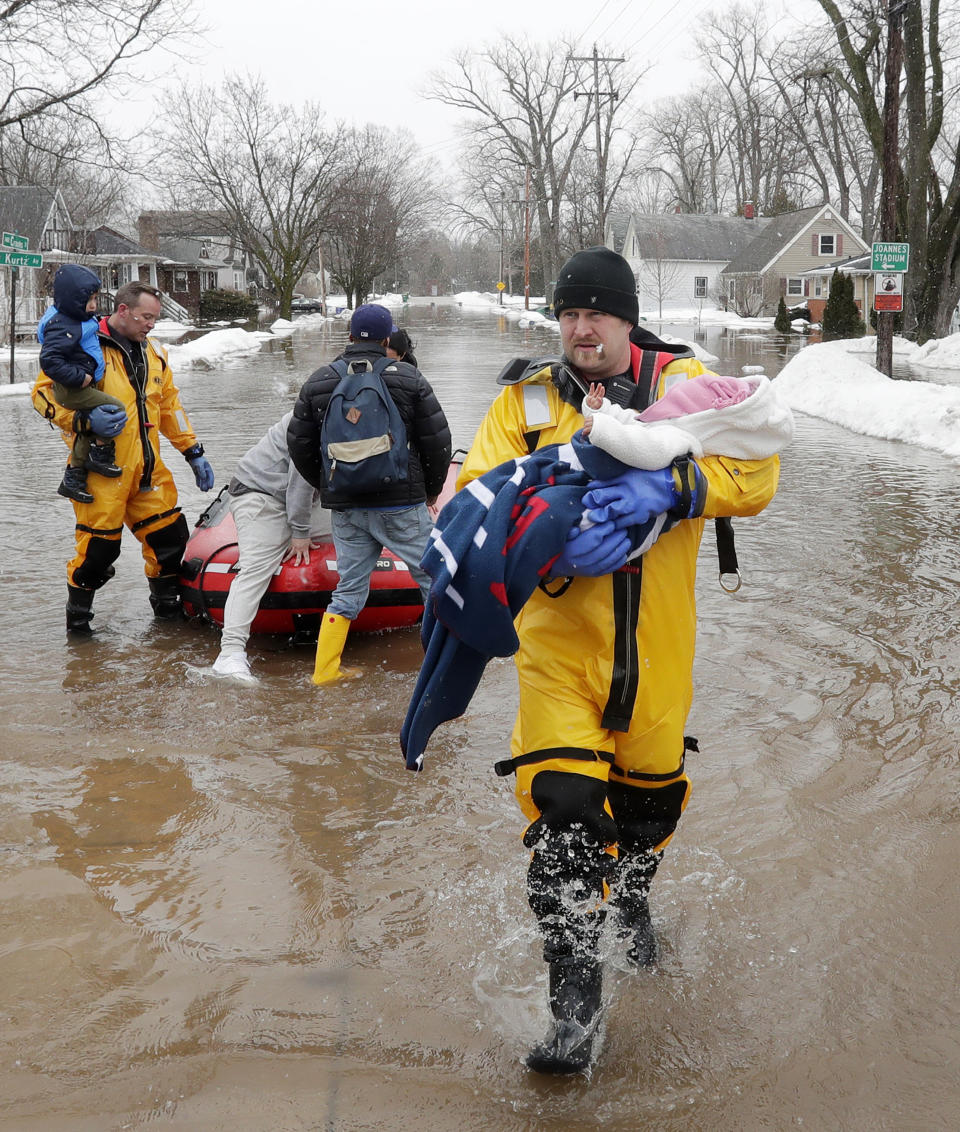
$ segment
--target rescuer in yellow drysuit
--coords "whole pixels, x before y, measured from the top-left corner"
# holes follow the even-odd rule
[[[773,498],[779,475],[779,459],[747,460],[713,456],[679,460],[663,471],[629,473],[651,497],[643,519],[666,511],[680,519],[637,561],[627,566],[615,523],[602,523],[574,538],[517,618],[519,709],[511,741],[511,759],[498,765],[498,774],[516,773],[516,796],[529,823],[523,841],[531,851],[527,894],[542,933],[550,977],[551,1033],[528,1055],[528,1066],[543,1073],[575,1073],[587,1067],[600,1010],[602,980],[597,945],[608,887],[634,964],[655,963],[656,943],[647,901],[650,882],[690,795],[685,766],[684,726],[691,703],[695,632],[694,587],[697,553],[706,517],[756,515]],[[565,442],[582,426],[581,400],[589,382],[603,384],[607,398],[640,411],[677,381],[706,372],[690,351],[649,338],[643,350],[629,340],[639,317],[635,281],[627,261],[603,246],[576,253],[560,270],[554,298],[567,365],[583,384],[581,388],[563,367],[548,367],[504,388],[482,422],[458,478],[458,488],[505,461],[546,445]]]
[[[35,409],[62,430],[68,445],[73,434],[91,432],[114,438],[121,475],[115,478],[97,476],[92,503],[73,502],[76,519],[76,552],[68,564],[67,631],[78,634],[90,634],[93,594],[115,574],[113,565],[120,553],[123,525],[127,526],[140,542],[155,616],[172,619],[180,615],[178,572],[189,531],[179,507],[175,480],[159,454],[159,434],[163,434],[187,458],[199,487],[206,492],[213,487],[214,475],[186,415],[162,347],[147,336],[161,314],[160,292],[146,284],[130,283],[116,291],[114,314],[101,320],[99,339],[106,365],[101,390],[119,399],[125,407],[106,406],[88,411],[73,412],[58,405],[51,388],[51,379],[41,370],[31,395]]]

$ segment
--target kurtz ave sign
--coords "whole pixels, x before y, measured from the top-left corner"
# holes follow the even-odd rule
[[[880,272],[906,273],[908,269],[910,244],[906,243],[876,242],[872,244],[872,252],[871,271],[875,273]]]
[[[0,251],[0,266],[34,268],[39,268],[43,266],[43,257],[41,253],[14,252],[12,251]]]

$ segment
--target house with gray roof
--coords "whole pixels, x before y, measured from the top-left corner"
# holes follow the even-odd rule
[[[250,293],[251,282],[258,289],[260,278],[255,263],[231,229],[227,214],[219,210],[155,210],[141,213],[137,221],[141,244],[162,254],[164,262],[160,272],[161,288],[194,314],[198,314],[201,294],[206,290],[221,289]]]
[[[48,304],[53,274],[58,261],[51,253],[62,246],[69,247],[72,239],[73,225],[61,194],[54,188],[39,186],[0,186],[0,230],[26,237],[29,250],[43,253],[44,263],[40,269],[16,268],[15,332],[17,336],[34,332],[37,322]],[[0,324],[3,328],[2,340],[10,340],[12,268],[0,266]]]
[[[625,257],[633,269],[637,284],[641,312],[652,312],[656,317],[665,308],[717,307],[722,300],[721,271],[755,239],[769,221],[716,215],[670,213],[666,214],[635,213],[615,218],[607,227],[607,244]]]
[[[844,256],[861,255],[870,251],[870,247],[849,223],[828,202],[767,219],[754,240],[744,247],[722,270],[726,301],[738,314],[750,316],[774,314],[781,295],[789,307],[809,299],[825,299],[822,275],[807,274]]]

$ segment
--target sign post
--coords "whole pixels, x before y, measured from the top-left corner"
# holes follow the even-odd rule
[[[903,278],[909,267],[910,243],[887,241],[879,241],[872,244],[871,269],[875,274],[875,289],[874,308],[877,313],[877,369],[892,378],[893,315],[903,310]],[[892,218],[886,230],[892,232]]]
[[[16,318],[16,293],[18,273],[19,268],[40,268],[43,264],[43,257],[41,253],[28,251],[28,238],[15,233],[4,231],[0,237],[0,266],[10,267],[10,295],[11,299],[10,316],[10,344],[9,383],[14,384]]]
[[[10,354],[9,367],[10,371],[9,380],[9,384],[14,384],[15,346],[16,298],[17,268],[14,267],[10,273],[10,297],[11,301],[10,316]]]

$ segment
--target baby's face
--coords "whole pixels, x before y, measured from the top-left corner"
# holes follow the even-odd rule
[[[91,313],[96,312],[98,305],[99,293],[95,292],[88,300],[85,308],[86,312]]]

